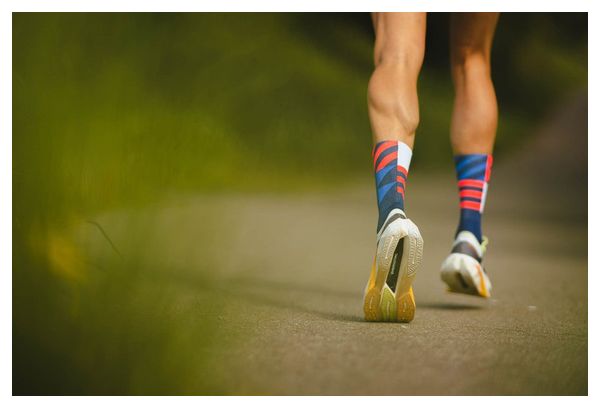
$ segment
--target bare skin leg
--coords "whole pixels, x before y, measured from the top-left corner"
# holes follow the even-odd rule
[[[450,47],[451,51],[451,68],[455,91],[455,97],[450,136],[452,148],[455,155],[474,154],[492,154],[496,133],[498,117],[496,96],[491,78],[490,59],[492,42],[499,14],[495,13],[453,13],[451,19]]]
[[[376,36],[374,57],[375,69],[370,80],[368,90],[368,108],[373,137],[375,143],[385,140],[400,140],[412,148],[414,144],[415,132],[419,122],[419,111],[417,91],[417,79],[423,62],[425,43],[426,13],[373,13],[372,17]]]

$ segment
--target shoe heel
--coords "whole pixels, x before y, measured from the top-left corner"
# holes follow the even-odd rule
[[[423,252],[423,240],[417,227],[409,220],[403,220],[405,224],[403,225],[404,232],[386,237],[377,247],[376,261],[373,265],[370,278],[365,293],[363,310],[366,321],[396,321],[406,323],[414,319],[416,307],[414,295],[412,288],[412,282],[420,265]],[[397,245],[403,245],[403,257],[400,267],[398,281],[395,287],[395,293],[386,282],[392,263]]]

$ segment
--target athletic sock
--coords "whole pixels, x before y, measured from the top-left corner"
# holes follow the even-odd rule
[[[454,157],[456,172],[457,176],[460,201],[460,219],[457,231],[457,235],[460,231],[468,231],[474,234],[477,239],[482,243],[482,238],[481,219],[484,208],[493,159],[491,155],[483,154],[471,154],[467,155],[459,155]]]
[[[412,155],[412,150],[405,143],[394,140],[388,140],[377,143],[373,150],[375,175],[377,198],[379,214],[377,229],[379,231],[386,219],[389,213],[394,209],[399,209],[404,211],[404,200],[406,183],[410,162]]]

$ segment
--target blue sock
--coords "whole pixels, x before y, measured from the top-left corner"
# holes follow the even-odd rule
[[[474,234],[481,243],[482,239],[481,219],[484,208],[493,159],[491,155],[483,154],[470,154],[454,156],[460,200],[460,219],[457,231],[457,235],[460,231],[468,231]]]
[[[376,144],[373,151],[377,198],[379,214],[377,232],[381,228],[389,213],[394,209],[400,209],[404,211],[404,200],[406,183],[410,162],[412,155],[412,150],[405,143],[394,140],[386,140]]]

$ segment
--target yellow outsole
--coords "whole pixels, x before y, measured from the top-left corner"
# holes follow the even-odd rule
[[[423,249],[423,242],[418,230],[411,230],[405,241],[404,253],[408,256],[396,286],[395,294],[385,282],[390,266],[389,262],[382,261],[378,268],[376,258],[373,262],[369,279],[365,293],[363,310],[366,321],[380,321],[408,323],[414,319],[416,306],[412,283],[421,260]],[[389,248],[394,247],[401,237],[397,237],[386,246]]]
[[[364,315],[366,321],[377,322],[401,322],[406,323],[410,322],[414,319],[416,308],[414,293],[411,285],[408,292],[399,296],[395,296],[387,285],[381,292],[374,290],[368,292],[365,297],[364,306]]]

